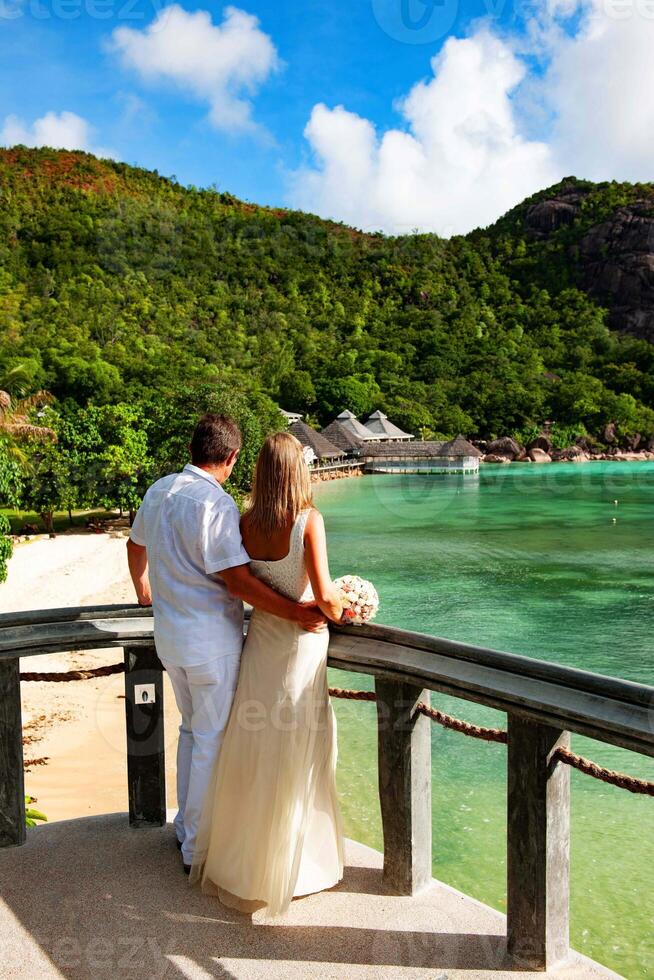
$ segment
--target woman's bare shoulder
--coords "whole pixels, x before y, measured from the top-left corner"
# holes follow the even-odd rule
[[[309,513],[305,527],[305,540],[307,536],[312,537],[317,534],[319,534],[324,527],[324,522],[322,514],[317,508],[312,506],[309,511]]]
[[[241,536],[244,542],[248,539],[250,539],[252,534],[252,526],[250,516],[247,512],[242,514],[240,520],[240,530]]]

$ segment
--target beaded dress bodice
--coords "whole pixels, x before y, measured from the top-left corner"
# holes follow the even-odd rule
[[[289,543],[289,551],[283,559],[269,561],[258,559],[251,559],[250,566],[254,575],[272,588],[291,599],[304,602],[310,601],[314,598],[306,568],[304,549],[304,532],[311,509],[306,509],[299,514],[292,528]]]

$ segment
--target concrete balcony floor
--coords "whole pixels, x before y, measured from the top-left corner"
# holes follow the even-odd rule
[[[182,871],[171,826],[152,830],[130,830],[125,813],[51,823],[29,832],[27,845],[0,851],[0,977],[8,978],[80,978],[236,978],[240,980],[364,980],[491,978],[495,980],[554,977],[567,980],[618,976],[576,953],[566,964],[544,974],[509,969],[505,960],[505,916],[437,881],[414,899],[383,894],[380,853],[348,840],[344,880],[332,890],[294,900],[285,917],[272,925],[232,911],[190,886]]]

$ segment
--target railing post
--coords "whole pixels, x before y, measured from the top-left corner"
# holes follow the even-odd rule
[[[21,696],[20,689],[20,662],[18,657],[6,660],[0,660],[0,847],[4,847],[23,844],[26,838],[22,730]]]
[[[413,895],[431,882],[431,741],[430,720],[415,709],[419,701],[429,702],[429,692],[408,683],[376,678],[378,725],[378,758],[379,790],[384,842],[384,882],[389,891],[404,895]]]
[[[126,707],[129,820],[131,826],[136,828],[166,825],[165,757],[164,740],[163,668],[153,647],[128,647],[124,648],[125,664],[125,703]]]
[[[514,962],[530,969],[547,969],[566,958],[569,952],[569,863],[570,773],[568,765],[552,762],[552,755],[558,746],[569,747],[569,732],[530,722],[509,712],[508,729],[507,949]]]

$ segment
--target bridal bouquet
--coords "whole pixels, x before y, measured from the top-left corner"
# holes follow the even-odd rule
[[[353,625],[359,625],[373,619],[379,607],[379,598],[377,592],[372,583],[355,575],[345,575],[335,580],[334,584],[338,591],[343,605],[343,623]]]

